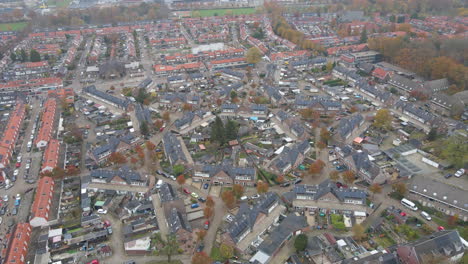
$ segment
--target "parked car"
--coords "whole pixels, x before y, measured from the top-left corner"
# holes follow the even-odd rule
[[[455,177],[460,177],[465,174],[465,169],[461,168],[463,169],[459,169],[455,174]]]
[[[198,201],[205,203],[206,201],[206,199],[202,197],[200,197],[199,196]]]
[[[225,218],[226,221],[230,223],[231,222],[235,219],[234,218],[231,214],[228,214]]]
[[[244,201],[248,200],[248,197],[247,196],[244,196],[240,197],[241,202],[242,201]]]
[[[17,167],[15,168],[19,168],[21,166],[21,162],[17,162],[15,166]]]
[[[102,214],[107,214],[107,210],[100,208],[102,209],[99,209],[98,208],[97,213]]]
[[[287,187],[290,186],[291,183],[289,182],[284,182],[286,183],[283,183],[279,186],[283,187]]]
[[[202,252],[204,248],[204,244],[202,243],[197,247],[196,251],[197,253]]]
[[[15,169],[13,173],[13,176],[18,176],[19,174],[19,169]]]
[[[186,187],[185,189],[184,187],[183,192],[187,194],[191,194],[191,193]]]
[[[5,215],[6,211],[6,205],[5,207],[1,207],[0,210],[0,215]]]
[[[205,183],[203,186],[204,189],[208,189],[209,185],[208,183]]]
[[[200,198],[198,197],[200,196],[196,193],[195,192],[191,193],[191,196],[196,199]]]
[[[16,205],[14,208],[13,206],[12,215],[17,215],[18,211],[18,207]]]
[[[9,198],[8,195],[4,195],[3,197],[3,201],[8,202]]]
[[[113,233],[112,228],[110,225],[108,228],[107,226],[107,230],[108,234],[112,234]]]
[[[299,178],[295,180],[294,183],[294,184],[298,184],[302,182],[302,180],[303,179]]]
[[[199,207],[199,204],[197,203],[195,203],[191,205],[191,208],[194,209]]]
[[[251,196],[251,199],[256,199],[260,198],[260,195],[258,194],[253,194],[255,195]]]
[[[420,213],[422,217],[426,219],[427,221],[431,221],[432,219],[430,215],[426,212],[425,211],[421,211],[421,213]]]
[[[204,229],[207,230],[209,229],[210,222],[208,220],[206,221],[205,221],[204,225]]]

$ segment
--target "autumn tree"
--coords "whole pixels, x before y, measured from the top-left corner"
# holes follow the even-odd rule
[[[339,180],[340,176],[339,172],[335,170],[334,170],[330,172],[329,177],[332,181],[336,181]]]
[[[203,252],[198,252],[193,255],[191,264],[201,264],[212,263],[213,261],[206,253],[202,251]]]
[[[352,229],[354,235],[354,239],[358,241],[360,241],[367,237],[366,233],[365,235],[365,230],[363,226],[359,224],[357,224],[353,226]]]
[[[127,162],[127,160],[124,155],[119,152],[114,152],[109,156],[108,161],[113,164],[123,164]]]
[[[252,47],[247,51],[246,58],[247,63],[251,64],[255,64],[261,61],[262,55],[262,54],[258,48],[256,47]]]
[[[324,150],[322,149],[326,148],[327,144],[325,142],[321,141],[320,140],[317,144],[317,148],[320,150]]]
[[[203,211],[204,215],[205,218],[208,219],[212,219],[210,218],[214,215],[214,211],[213,208],[209,207],[205,207]]]
[[[169,122],[170,120],[170,113],[166,111],[166,112],[163,113],[162,118],[164,121]]]
[[[75,166],[72,165],[70,166],[66,169],[66,175],[76,175],[80,173],[80,169]]]
[[[451,227],[452,227],[456,226],[459,218],[458,214],[454,214],[454,215],[448,217],[447,222],[447,224]]]
[[[212,208],[215,206],[215,203],[212,196],[208,196],[206,199],[206,206]]]
[[[226,191],[222,192],[221,197],[226,206],[230,209],[234,208],[235,205],[237,201],[235,197],[233,192],[230,190],[224,190]]]
[[[177,254],[179,249],[179,245],[176,237],[175,234],[168,234],[165,241],[163,241],[163,247],[161,248],[161,252],[166,255],[167,255],[168,259],[168,263],[171,263],[171,257],[176,254]]]
[[[309,173],[313,175],[317,175],[317,174],[321,173],[322,169],[323,169],[324,165],[323,161],[319,160],[316,161],[310,165],[309,169]]]
[[[369,188],[369,191],[373,193],[373,195],[377,193],[381,193],[382,191],[382,186],[376,183],[372,184]]]
[[[262,181],[258,181],[257,184],[256,188],[258,193],[261,194],[266,193],[268,191],[269,187],[268,183]]]
[[[177,183],[180,185],[181,189],[183,184],[184,185],[186,181],[186,179],[184,175],[182,174],[180,174],[176,179]]]
[[[234,255],[234,248],[231,246],[225,243],[222,243],[220,246],[220,252],[221,256],[225,259],[231,259]]]
[[[191,104],[185,103],[182,107],[183,111],[191,111],[192,109],[193,108]]]
[[[324,127],[322,129],[321,127],[320,135],[321,141],[325,142],[326,144],[331,138],[331,134],[329,130]]]
[[[159,119],[155,121],[154,126],[156,130],[159,130],[163,127],[164,123],[162,120]]]
[[[350,184],[354,182],[355,178],[355,173],[353,171],[349,170],[348,170],[343,173],[343,180],[348,184]]]
[[[154,151],[156,147],[151,141],[147,140],[145,144],[147,149],[149,150],[147,151]]]
[[[392,124],[392,115],[391,115],[389,110],[387,109],[381,109],[377,111],[377,112],[374,119],[374,126],[381,129],[386,131],[390,129]]]
[[[207,234],[206,230],[202,229],[197,232],[196,233],[197,239],[198,241],[202,241],[206,235]]]
[[[392,190],[397,193],[401,196],[404,196],[406,194],[407,190],[406,184],[402,182],[397,182],[392,185]]]
[[[238,184],[234,184],[233,187],[233,192],[234,196],[238,199],[244,194],[244,187],[242,185]]]
[[[284,176],[282,175],[278,176],[276,179],[277,183],[281,183],[280,184],[284,182],[285,180]]]

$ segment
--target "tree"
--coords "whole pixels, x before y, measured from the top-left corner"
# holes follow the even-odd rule
[[[283,175],[281,175],[276,178],[276,182],[281,184],[282,183],[286,180],[285,179]]]
[[[151,141],[147,140],[145,144],[147,149],[149,150],[147,151],[151,151],[151,152],[155,150],[156,147]]]
[[[317,148],[319,148],[319,150],[323,150],[327,145],[325,142],[321,141],[320,140],[317,144]]]
[[[458,214],[454,214],[454,215],[448,217],[447,222],[447,224],[451,227],[455,227],[457,224],[459,218]]]
[[[202,264],[211,263],[214,261],[204,252],[198,252],[194,254],[192,258],[192,264]]]
[[[167,122],[171,121],[170,120],[170,113],[168,112],[164,112],[162,116],[162,119]]]
[[[10,59],[13,61],[11,62],[15,62],[17,60],[17,56],[15,52],[11,52],[10,55]]]
[[[122,164],[127,162],[127,161],[124,155],[118,152],[114,152],[109,156],[108,161],[114,164]]]
[[[262,181],[258,181],[257,183],[257,187],[256,188],[258,193],[261,194],[266,193],[268,191],[269,187],[268,183]]]
[[[244,193],[244,187],[242,185],[238,184],[234,184],[233,187],[233,191],[234,195],[238,200]]]
[[[206,235],[207,231],[206,233],[206,230],[202,229],[197,232],[196,233],[197,239],[198,241],[202,241]]]
[[[378,185],[380,184],[375,183],[373,184],[369,187],[369,192],[370,190],[373,194],[374,195],[376,193],[381,193],[382,191],[382,186]]]
[[[204,215],[204,216],[206,219],[210,219],[214,214],[214,212],[213,208],[209,207],[205,207],[203,211]]]
[[[252,47],[247,51],[246,58],[247,63],[251,64],[255,64],[261,61],[262,55],[260,51],[257,47]]]
[[[330,171],[329,178],[333,181],[337,181],[340,177],[340,175],[338,171],[334,170],[331,173]]]
[[[233,140],[237,139],[238,135],[238,126],[236,122],[230,119],[229,119],[226,124],[225,129],[224,127],[225,132],[224,134],[226,138],[226,141]]]
[[[33,62],[37,62],[41,61],[41,57],[39,53],[40,52],[38,52],[34,49],[33,48],[30,52],[30,61]]]
[[[392,190],[397,193],[401,196],[404,196],[406,194],[407,190],[407,189],[406,185],[402,182],[397,182],[392,185]]]
[[[177,176],[181,175],[185,170],[185,169],[184,165],[179,164],[172,167],[174,168],[172,169],[174,174]]]
[[[224,125],[220,117],[218,116],[216,116],[216,118],[211,127],[211,140],[220,144],[218,145],[224,145],[225,142]]]
[[[208,196],[206,200],[206,206],[212,208],[215,206],[215,203],[212,196]]]
[[[154,126],[156,129],[157,130],[159,130],[163,127],[164,123],[162,120],[159,119],[155,121]]]
[[[431,128],[431,129],[428,134],[427,136],[427,140],[429,141],[433,141],[436,140],[438,135],[437,134],[437,129],[435,128]]]
[[[149,128],[147,123],[146,121],[142,121],[140,124],[140,131],[142,135],[147,136],[150,134]]]
[[[26,51],[23,49],[21,49],[19,55],[19,59],[20,57],[21,62],[26,62],[28,58]]]
[[[174,254],[178,253],[179,247],[179,245],[176,237],[175,234],[171,234],[167,235],[166,239],[163,243],[164,246],[161,248],[161,252],[166,255],[167,255],[169,264],[171,262],[171,258]]]
[[[421,263],[428,264],[436,264],[447,263],[451,263],[447,257],[443,255],[439,254],[429,253],[425,254],[422,254],[421,257]]]
[[[192,111],[192,107],[193,108],[191,104],[186,103],[182,105],[184,106],[182,107],[183,111]]]
[[[237,202],[235,197],[232,191],[230,190],[225,190],[221,195],[221,197],[226,206],[231,209],[234,208],[234,207],[236,203]]]
[[[297,252],[301,252],[304,251],[307,245],[308,241],[308,237],[304,234],[300,234],[295,238],[294,242],[294,246]]]
[[[344,179],[345,183],[350,184],[354,182],[355,178],[355,173],[353,171],[349,170],[348,170],[343,173],[343,181]]]
[[[361,33],[360,39],[360,43],[367,43],[368,38],[367,33],[367,31],[365,27],[364,28]]]
[[[221,256],[225,259],[231,259],[234,255],[234,248],[231,246],[225,243],[222,243],[220,246],[220,252]]]
[[[363,226],[359,224],[357,224],[353,226],[352,230],[354,235],[354,239],[358,241],[360,241],[366,237],[365,230]]]
[[[328,141],[329,141],[331,137],[331,133],[327,129],[323,127],[320,132],[320,137],[323,142],[328,143]]]
[[[322,170],[319,163],[315,162],[311,164],[309,168],[309,173],[313,175],[315,175],[319,174]]]
[[[374,122],[374,126],[381,129],[386,131],[390,129],[391,127],[392,121],[392,117],[389,110],[387,109],[381,109],[379,110],[378,110],[375,116]]]
[[[237,97],[238,96],[236,91],[235,90],[231,90],[230,95],[231,101],[234,101]]]
[[[73,166],[69,166],[66,170],[66,175],[77,175],[80,171],[77,167],[72,165]]]
[[[466,144],[466,140],[463,136],[459,135],[451,135],[448,139],[444,141],[443,148],[441,152],[441,156],[449,161],[456,167],[461,168],[465,167],[468,160],[468,144]]]
[[[176,179],[177,183],[182,187],[182,185],[184,185],[186,181],[185,176],[182,174],[180,174]]]

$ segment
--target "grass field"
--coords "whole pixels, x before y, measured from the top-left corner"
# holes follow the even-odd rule
[[[255,8],[236,8],[234,9],[207,9],[197,10],[192,12],[192,16],[199,16],[203,17],[216,16],[222,16],[226,15],[226,11],[228,14],[237,15],[243,15],[252,14],[256,12]]]
[[[0,23],[0,31],[17,31],[21,30],[25,27],[27,26],[27,22],[17,22],[13,23]]]
[[[72,1],[73,0],[49,0],[46,2],[47,6],[54,6],[58,8],[64,7],[68,7]]]

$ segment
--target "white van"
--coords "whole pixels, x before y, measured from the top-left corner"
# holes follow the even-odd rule
[[[240,197],[241,202],[242,201],[244,201],[248,200],[248,197],[247,196],[244,196]]]
[[[161,187],[163,183],[163,181],[162,180],[158,180],[156,184],[156,188],[158,189],[161,188]]]
[[[414,211],[417,211],[418,209],[416,205],[414,203],[407,199],[403,198],[401,201],[401,204],[409,208]]]
[[[431,219],[432,219],[430,215],[424,211],[423,211],[420,213],[422,217],[426,219],[427,221],[431,221]]]

